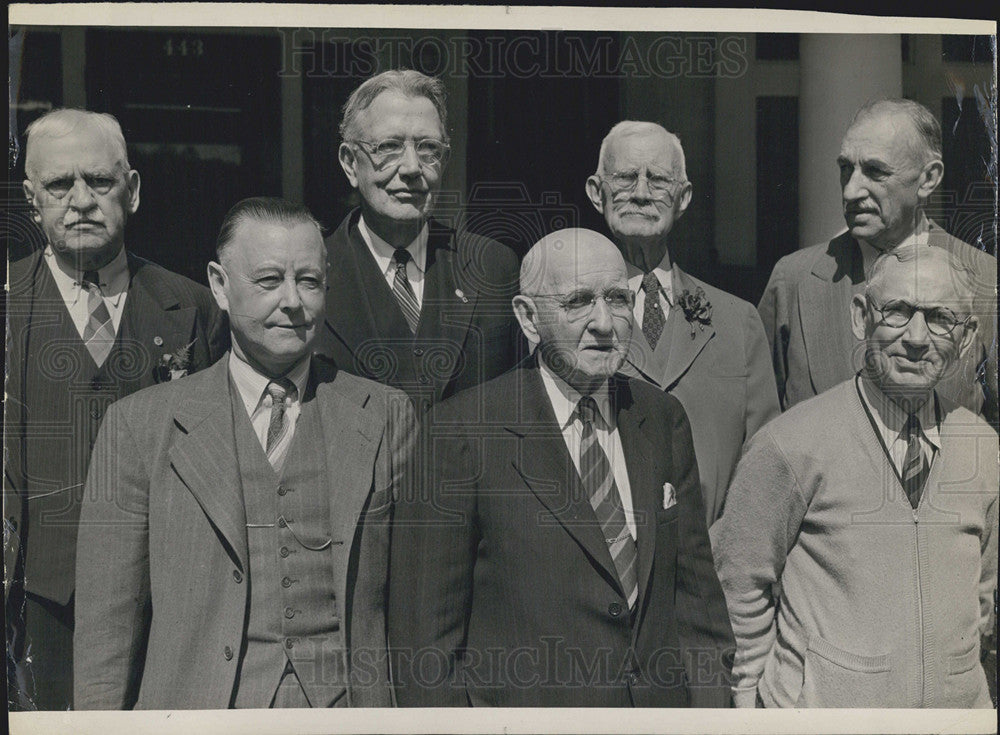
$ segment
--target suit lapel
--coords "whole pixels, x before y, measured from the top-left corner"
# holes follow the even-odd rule
[[[713,325],[695,325],[692,333],[692,325],[688,323],[678,300],[684,289],[694,293],[697,286],[676,264],[673,264],[675,289],[673,302],[664,332],[657,346],[657,352],[666,351],[664,369],[659,379],[660,385],[666,390],[671,390],[677,382],[687,371],[708,342],[716,333]],[[662,363],[665,357],[660,357]]]
[[[853,362],[855,339],[850,327],[849,308],[855,285],[864,282],[862,258],[859,247],[847,232],[831,241],[826,254],[816,260],[810,278],[803,279],[799,286],[800,315],[810,374],[816,393],[821,392],[840,382],[843,375],[855,372]]]
[[[199,503],[206,515],[217,529],[243,571],[248,570],[247,555],[246,519],[232,422],[233,408],[229,389],[228,354],[206,370],[179,383],[191,389],[175,409],[174,420],[183,432],[168,452],[174,470]]]
[[[565,443],[536,367],[521,369],[523,376],[519,400],[523,412],[519,419],[506,425],[507,430],[519,437],[518,453],[511,461],[514,468],[531,491],[601,570],[606,578],[621,592],[621,585],[607,545]]]
[[[193,306],[182,307],[175,294],[163,287],[162,283],[156,279],[153,270],[134,256],[127,255],[131,279],[121,321],[127,321],[133,331],[132,335],[150,355],[158,359],[159,355],[169,353],[187,345],[194,331],[197,317],[197,308]]]

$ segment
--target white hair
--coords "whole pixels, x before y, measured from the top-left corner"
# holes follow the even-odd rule
[[[680,140],[677,136],[656,123],[642,121],[624,120],[613,126],[603,140],[600,147],[598,164],[596,174],[599,176],[604,174],[608,147],[613,139],[620,136],[631,135],[660,131],[667,136],[668,146],[673,153],[674,173],[679,173],[682,181],[687,181],[685,157]]]
[[[29,179],[33,178],[35,173],[32,154],[40,140],[59,138],[72,133],[83,126],[88,126],[104,137],[116,151],[118,164],[127,172],[130,168],[127,157],[126,143],[119,123],[115,117],[109,114],[70,108],[60,108],[51,111],[32,122],[26,129],[25,171]]]

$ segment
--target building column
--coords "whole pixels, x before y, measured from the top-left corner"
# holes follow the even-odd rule
[[[800,248],[828,240],[845,229],[836,159],[844,133],[858,108],[870,100],[886,97],[900,97],[902,93],[901,38],[899,34],[864,35],[860,34],[802,34],[800,43],[799,146],[800,175],[799,180]]]

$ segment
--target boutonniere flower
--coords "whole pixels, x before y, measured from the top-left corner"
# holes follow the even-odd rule
[[[157,383],[166,382],[186,376],[190,367],[191,359],[191,353],[194,341],[172,352],[161,355],[159,362],[154,369],[154,378]]]
[[[695,338],[695,325],[702,331],[707,326],[711,326],[712,305],[707,299],[704,291],[701,287],[697,287],[693,295],[688,289],[684,289],[677,301],[680,305],[686,319],[691,324],[691,337]]]

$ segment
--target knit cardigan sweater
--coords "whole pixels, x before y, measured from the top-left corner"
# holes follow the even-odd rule
[[[991,703],[980,658],[980,636],[989,629],[997,574],[998,436],[978,415],[942,402],[941,447],[933,463],[917,509],[913,509],[874,432],[852,379],[796,406],[761,429],[750,442],[736,472],[722,518],[710,529],[716,564],[725,593],[737,642],[734,697],[737,706],[753,706],[757,692],[767,707],[990,707]]]

